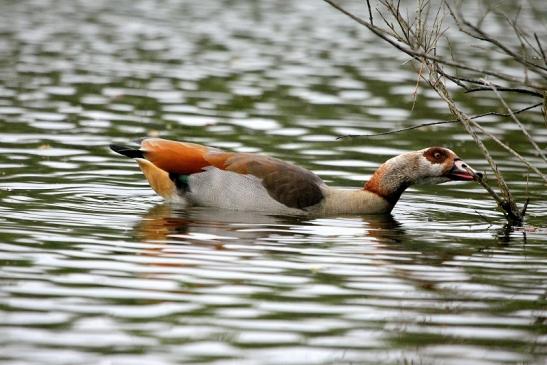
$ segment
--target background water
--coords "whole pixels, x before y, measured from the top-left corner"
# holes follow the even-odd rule
[[[488,167],[472,141],[458,126],[445,126],[368,139],[335,141],[339,134],[379,132],[448,118],[445,107],[429,90],[422,88],[412,110],[416,75],[401,56],[319,0],[284,1],[3,1],[0,5],[0,362],[13,364],[543,364],[547,355],[546,297],[547,285],[546,187],[494,145],[492,150],[520,203],[530,196],[527,231],[503,232],[503,220],[488,195],[474,182],[409,189],[390,217],[359,216],[304,219],[199,208],[184,210],[164,204],[149,188],[133,161],[121,159],[106,148],[110,142],[126,143],[147,134],[202,143],[236,151],[264,152],[312,169],[331,185],[360,186],[382,161],[401,152],[439,144],[453,149],[479,171]],[[511,121],[491,117],[482,123],[545,170],[544,166]],[[537,110],[522,117],[542,147],[547,143],[547,132]],[[540,32],[547,16],[546,3],[538,1],[534,12],[523,11],[524,22]],[[483,112],[498,102],[491,96],[461,98],[470,112]],[[476,61],[488,65],[501,62],[499,56],[462,44],[459,51],[484,55]],[[367,14],[361,2],[351,4],[361,14]]]

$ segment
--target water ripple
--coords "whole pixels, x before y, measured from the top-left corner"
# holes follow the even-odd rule
[[[163,203],[148,187],[133,161],[120,159],[108,150],[108,143],[127,143],[148,135],[181,139],[236,151],[266,153],[310,168],[331,185],[361,187],[380,163],[397,154],[439,143],[453,149],[479,171],[488,167],[468,135],[453,125],[370,139],[335,140],[338,135],[376,133],[446,118],[446,107],[429,90],[420,90],[414,106],[415,74],[390,49],[325,5],[314,1],[199,2],[105,1],[49,1],[5,2],[0,13],[0,257],[0,297],[0,361],[12,364],[167,364],[178,363],[235,364],[462,363],[484,364],[543,363],[546,357],[545,308],[547,255],[545,221],[547,209],[543,184],[500,150],[491,150],[520,202],[530,196],[527,228],[507,232],[495,204],[478,185],[466,182],[408,189],[390,216],[302,218],[201,208],[184,209]],[[504,119],[484,119],[484,125],[542,168],[547,167],[516,128]],[[529,123],[540,144],[546,141],[539,114],[530,114]],[[475,100],[465,107],[478,113],[493,102]],[[486,67],[504,60],[495,55],[478,61]]]

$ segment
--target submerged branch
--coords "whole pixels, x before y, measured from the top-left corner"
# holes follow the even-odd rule
[[[486,182],[484,176],[476,174],[474,176],[476,181],[492,196],[501,210],[505,217],[508,222],[512,225],[518,226],[522,226],[529,202],[530,202],[530,198],[527,198],[521,210],[516,209],[514,212],[511,208],[511,203],[498,195]]]

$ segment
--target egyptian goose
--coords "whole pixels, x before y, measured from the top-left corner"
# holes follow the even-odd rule
[[[438,184],[453,180],[467,181],[473,180],[477,173],[468,166],[451,150],[441,147],[432,147],[399,155],[388,160],[378,168],[369,181],[360,189],[345,189],[329,187],[315,174],[305,169],[272,157],[251,153],[226,152],[219,149],[192,143],[153,138],[143,139],[139,147],[112,144],[109,148],[118,153],[136,160],[154,191],[167,200],[185,204],[241,210],[260,211],[275,214],[331,215],[338,214],[377,214],[390,212],[406,188],[414,184]]]

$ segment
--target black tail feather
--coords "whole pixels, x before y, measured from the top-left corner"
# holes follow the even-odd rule
[[[113,151],[130,158],[144,158],[143,152],[136,148],[124,145],[111,144],[110,147]]]

